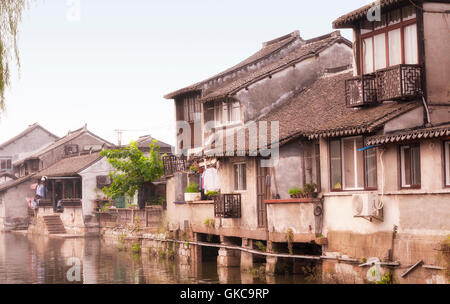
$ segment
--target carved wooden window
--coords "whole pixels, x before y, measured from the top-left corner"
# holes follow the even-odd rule
[[[111,180],[109,176],[107,175],[96,176],[97,188],[100,189],[104,189],[102,188],[110,186],[111,182]]]
[[[69,155],[78,154],[79,150],[79,149],[78,145],[73,144],[71,145],[66,145],[65,148],[65,155]]]
[[[10,159],[1,159],[0,164],[0,171],[4,171],[11,170],[12,168],[12,160]]]
[[[240,163],[238,164],[234,164],[234,190],[237,191],[243,191],[247,190],[246,177],[246,164],[244,163]]]

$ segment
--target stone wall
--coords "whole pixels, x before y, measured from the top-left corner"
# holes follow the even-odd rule
[[[27,198],[31,198],[35,195],[34,190],[32,190],[30,186],[36,181],[30,180],[22,183],[16,186],[2,192],[2,203],[0,206],[0,231],[3,230],[5,231],[27,229],[28,225],[28,205]]]

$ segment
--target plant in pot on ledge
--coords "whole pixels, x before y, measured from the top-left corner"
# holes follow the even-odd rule
[[[218,195],[220,195],[220,191],[207,191],[206,194],[207,199],[210,200],[214,200],[214,197]]]
[[[199,191],[199,186],[198,184],[194,182],[190,182],[186,189],[185,194],[185,201],[189,202],[190,201],[197,201],[201,200],[201,194]]]
[[[304,187],[304,192],[307,196],[309,198],[316,198],[318,194],[316,191],[317,189],[317,184],[313,183],[311,184],[305,184]]]
[[[289,189],[289,193],[291,198],[295,199],[296,198],[302,198],[304,194],[304,191],[300,188],[296,188],[298,187]]]

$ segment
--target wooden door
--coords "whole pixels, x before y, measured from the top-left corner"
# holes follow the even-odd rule
[[[269,168],[261,167],[261,160],[257,160],[256,164],[257,170],[257,209],[258,223],[258,227],[261,228],[267,227],[267,208],[264,200],[270,199],[270,179]]]

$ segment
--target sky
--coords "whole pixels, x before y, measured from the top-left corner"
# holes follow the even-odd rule
[[[163,95],[207,78],[236,64],[259,50],[263,42],[299,30],[302,37],[308,39],[333,31],[331,24],[336,18],[370,2],[366,0],[346,0],[298,1],[234,0],[223,1],[201,0],[34,0],[25,12],[20,26],[19,43],[21,66],[20,71],[12,64],[11,86],[6,91],[6,112],[0,114],[0,142],[4,142],[36,122],[58,136],[62,136],[87,124],[89,130],[109,141],[117,143],[116,129],[124,130],[123,143],[147,134],[170,144],[175,142],[173,101],[164,99]],[[342,35],[351,40],[351,30],[341,30]]]

